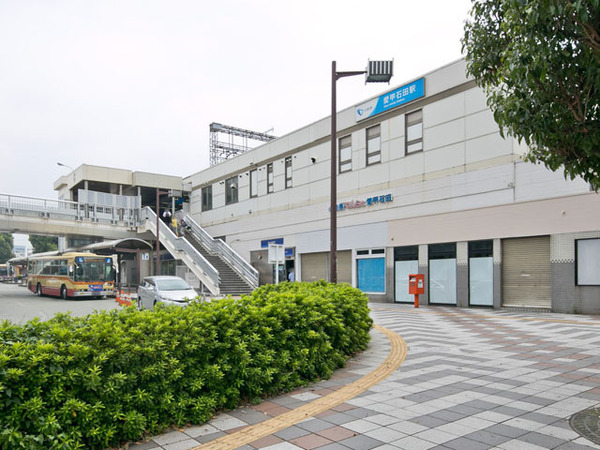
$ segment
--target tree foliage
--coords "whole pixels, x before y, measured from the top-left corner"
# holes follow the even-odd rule
[[[57,250],[58,246],[58,238],[53,236],[29,235],[29,240],[32,245],[33,249],[33,253],[39,253]]]
[[[528,160],[542,163],[553,171],[563,168],[565,177],[574,178],[580,175],[597,190],[600,186],[600,0],[474,0],[470,18],[466,23],[462,44],[467,56],[467,70],[484,90],[501,132],[525,141],[529,147]]]
[[[8,233],[0,233],[0,264],[7,263],[5,262],[14,257],[13,250],[13,238],[12,234]]]

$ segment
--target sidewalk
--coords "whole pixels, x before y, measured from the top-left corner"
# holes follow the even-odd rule
[[[587,449],[600,447],[573,430],[568,419],[577,412],[600,405],[600,317],[553,314],[520,313],[482,309],[464,309],[440,307],[424,307],[416,309],[411,306],[392,304],[371,304],[372,316],[379,327],[371,332],[372,339],[369,349],[350,361],[344,369],[336,371],[332,378],[263,402],[218,415],[207,424],[164,433],[147,442],[131,445],[134,450],[183,450],[195,448],[288,449],[469,449]],[[597,423],[587,427],[587,436],[600,442]]]

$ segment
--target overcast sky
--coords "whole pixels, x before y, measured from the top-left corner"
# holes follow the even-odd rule
[[[70,170],[57,166],[57,161],[74,168],[83,163],[186,176],[209,167],[209,124],[215,122],[281,136],[329,115],[331,61],[336,59],[338,70],[364,70],[368,59],[394,59],[394,77],[391,84],[364,85],[364,77],[346,78],[338,82],[338,109],[342,109],[460,58],[463,25],[471,5],[471,0],[359,0],[222,0],[218,2],[195,0],[0,0],[0,193],[56,198],[52,183]]]

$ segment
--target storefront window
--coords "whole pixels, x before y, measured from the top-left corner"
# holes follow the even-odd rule
[[[456,243],[449,243],[447,244],[434,244],[429,246],[429,304],[450,304],[455,305],[457,302],[456,261]]]
[[[493,241],[481,241],[469,242],[469,304],[473,306],[493,306]]]
[[[395,301],[405,303],[414,303],[414,296],[408,294],[408,276],[411,274],[417,274],[419,269],[418,264],[418,246],[407,246],[394,248],[394,260],[395,282]]]
[[[576,262],[577,268],[576,273],[577,277],[576,281],[577,285],[600,285],[600,239],[582,239],[576,241]]]

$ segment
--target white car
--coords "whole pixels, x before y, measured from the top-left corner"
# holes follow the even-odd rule
[[[183,307],[187,306],[189,302],[197,298],[198,294],[186,281],[179,277],[173,276],[152,276],[144,278],[138,289],[137,306],[139,310],[146,309],[153,309],[157,303],[162,303],[168,305],[174,305]]]

